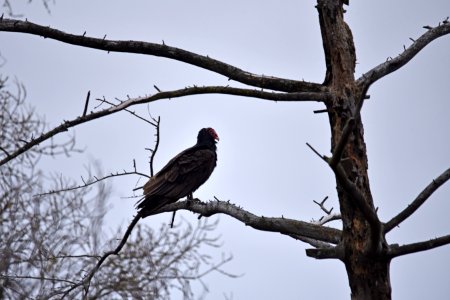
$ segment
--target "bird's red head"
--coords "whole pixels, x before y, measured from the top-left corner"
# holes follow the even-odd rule
[[[218,135],[214,129],[209,127],[210,128],[206,128],[206,129],[211,136],[216,140],[219,141],[219,139]]]

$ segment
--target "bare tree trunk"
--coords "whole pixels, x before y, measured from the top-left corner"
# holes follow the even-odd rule
[[[345,263],[350,285],[351,291],[352,292],[351,299],[364,299],[373,300],[377,299],[382,300],[387,299],[391,299],[391,289],[389,272],[390,262],[381,260],[376,258],[372,259],[367,257],[353,257],[354,258],[346,259]]]
[[[358,108],[359,101],[364,101],[365,93],[357,85],[354,78],[356,55],[351,30],[344,20],[343,2],[339,0],[318,0],[318,9],[327,69],[324,83],[331,89],[333,96],[327,107],[330,122],[332,141],[332,153],[336,152],[338,145],[343,138],[343,132],[350,122],[354,122],[342,153],[342,157],[334,169],[336,174],[337,188],[343,224],[343,234],[341,243],[344,249],[343,259],[345,263],[352,294],[352,299],[391,299],[391,293],[389,270],[389,261],[381,253],[384,243],[384,238],[381,234],[381,224],[376,215],[369,183],[366,146],[364,140],[364,131]],[[360,195],[363,203],[357,203],[357,195],[347,186],[346,181],[351,183]]]

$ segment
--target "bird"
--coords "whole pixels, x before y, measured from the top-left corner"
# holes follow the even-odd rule
[[[189,200],[193,200],[193,192],[197,190],[209,178],[216,166],[217,162],[216,143],[220,140],[214,128],[207,128],[203,128],[198,132],[197,143],[193,146],[183,151],[170,160],[160,171],[149,179],[144,185],[143,198],[136,203],[139,213],[149,215],[165,205],[176,202],[178,200],[185,197]]]

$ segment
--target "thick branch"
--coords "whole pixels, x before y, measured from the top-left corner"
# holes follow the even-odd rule
[[[418,252],[425,251],[449,244],[450,244],[450,235],[446,235],[441,237],[435,238],[427,241],[408,244],[400,246],[393,246],[392,244],[387,252],[387,257],[392,258],[400,256]]]
[[[192,87],[171,91],[162,92],[149,96],[130,99],[116,106],[96,112],[92,112],[84,116],[82,116],[70,121],[66,121],[53,129],[43,134],[39,137],[28,142],[23,146],[1,160],[0,161],[0,166],[22,154],[31,148],[52,137],[59,133],[66,131],[70,128],[83,123],[121,111],[133,105],[148,103],[163,99],[168,99],[192,95],[205,94],[226,94],[239,96],[259,98],[267,100],[282,101],[326,101],[329,97],[329,93],[306,93],[302,92],[294,93],[281,93],[267,92],[256,90],[219,86],[208,86],[204,87]]]
[[[289,235],[293,238],[301,241],[307,243],[316,248],[332,248],[335,247],[331,244],[313,239],[297,235]]]
[[[445,171],[439,176],[435,179],[422,191],[410,205],[389,221],[385,224],[384,228],[384,232],[387,233],[402,222],[413,214],[437,189],[450,179],[450,168]]]
[[[343,260],[344,258],[344,250],[342,246],[341,245],[337,245],[337,246],[330,248],[310,249],[306,249],[306,255],[317,259],[338,259]]]
[[[180,210],[187,210],[207,217],[215,214],[222,213],[230,216],[242,222],[246,225],[258,230],[273,232],[278,232],[290,236],[301,236],[321,241],[335,244],[339,243],[341,236],[341,231],[333,228],[316,225],[306,222],[285,218],[259,217],[231,203],[223,201],[211,201],[207,203],[196,201],[180,201],[175,203],[167,205],[158,210],[156,213],[169,212]],[[143,215],[144,218],[149,215]]]
[[[65,43],[108,51],[133,53],[150,55],[164,57],[180,61],[206,69],[225,76],[233,80],[256,87],[287,92],[297,92],[301,91],[310,92],[317,92],[324,91],[324,87],[319,84],[259,75],[250,73],[233,66],[214,59],[178,48],[173,47],[162,44],[158,44],[139,41],[130,41],[108,40],[101,38],[86,37],[85,35],[79,35],[69,34],[59,30],[29,22],[5,18],[0,20],[0,31],[22,32],[41,36],[57,40]]]
[[[405,65],[417,54],[426,46],[434,40],[442,36],[450,33],[450,23],[444,23],[434,28],[430,29],[419,38],[413,42],[413,44],[409,47],[402,53],[396,57],[385,62],[375,67],[363,75],[356,81],[359,86],[364,86],[368,87],[375,82],[381,78],[395,71]]]

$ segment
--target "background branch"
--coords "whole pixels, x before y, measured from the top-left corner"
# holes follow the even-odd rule
[[[69,34],[62,31],[30,22],[4,18],[0,20],[0,31],[6,31],[27,33],[57,40],[62,42],[85,47],[108,51],[144,54],[169,58],[200,67],[209,70],[227,77],[231,79],[248,85],[262,88],[288,92],[297,92],[301,91],[310,92],[318,92],[326,90],[321,84],[285,79],[261,75],[256,75],[245,71],[233,66],[214,59],[178,48],[169,46],[165,44],[158,44],[139,41],[130,41],[108,40],[104,38],[94,38],[83,35],[79,35]]]
[[[58,193],[71,191],[82,188],[85,188],[100,182],[107,179],[117,177],[130,175],[134,175],[143,176],[149,178],[149,176],[143,173],[137,172],[136,170],[132,171],[127,171],[123,170],[120,174],[119,172],[108,174],[110,175],[103,176],[99,178],[95,176],[89,181],[87,182],[86,183],[82,177],[83,184],[78,185],[70,187],[66,187],[62,189],[55,190],[51,190],[47,192],[35,195],[35,197],[39,197]]]
[[[357,85],[364,87],[368,87],[375,82],[381,78],[395,71],[405,65],[417,54],[426,46],[434,40],[442,36],[450,33],[450,23],[446,22],[448,23],[443,23],[436,27],[430,29],[420,37],[414,41],[412,45],[404,50],[401,54],[396,57],[385,62],[375,67],[366,73],[361,76],[357,81]]]
[[[134,227],[141,218],[141,213],[140,215],[139,211],[130,224],[121,241],[117,247],[113,251],[109,251],[102,255],[96,265],[88,274],[83,280],[77,283],[72,285],[67,291],[65,291],[62,297],[63,298],[69,294],[73,290],[81,286],[85,286],[85,296],[87,296],[92,278],[105,261],[110,255],[118,255],[128,239]]]
[[[329,93],[281,93],[267,92],[256,90],[218,86],[207,86],[205,87],[190,87],[182,89],[159,93],[149,96],[134,98],[130,99],[110,108],[88,114],[69,121],[65,121],[60,125],[36,138],[32,138],[31,141],[26,142],[23,146],[11,153],[0,161],[0,166],[6,163],[24,153],[31,148],[49,139],[57,134],[68,130],[68,129],[83,123],[115,113],[134,105],[153,102],[158,100],[174,98],[192,95],[205,94],[212,94],[217,93],[259,98],[268,100],[283,101],[325,101],[329,98]]]
[[[389,249],[386,254],[390,258],[392,258],[413,253],[424,251],[439,247],[445,245],[450,244],[450,235],[447,235],[429,240],[428,241],[420,242],[398,246],[391,245]]]
[[[414,200],[411,204],[385,224],[384,227],[384,232],[387,233],[402,222],[413,214],[437,189],[450,179],[450,167],[440,175],[429,184]]]

